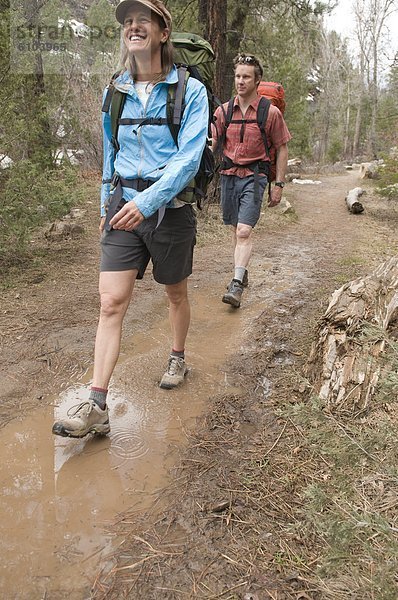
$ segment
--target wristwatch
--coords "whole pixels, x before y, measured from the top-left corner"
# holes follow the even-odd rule
[[[285,185],[285,182],[279,181],[281,182],[275,182],[275,184],[274,185],[279,187],[283,189]]]

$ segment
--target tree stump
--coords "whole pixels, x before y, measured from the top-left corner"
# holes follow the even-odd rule
[[[349,211],[354,214],[358,214],[364,211],[364,208],[361,202],[357,199],[366,193],[366,191],[359,187],[356,187],[348,192],[345,200]]]
[[[359,177],[362,179],[366,178],[371,179],[377,179],[378,177],[378,164],[374,162],[368,162],[366,163],[361,163],[360,168]]]
[[[398,255],[383,263],[368,276],[349,282],[333,293],[331,300],[318,328],[317,340],[313,343],[306,369],[306,374],[316,394],[325,402],[327,409],[333,412],[356,414],[366,410],[375,391],[381,372],[381,354],[385,348],[387,338],[398,327]]]

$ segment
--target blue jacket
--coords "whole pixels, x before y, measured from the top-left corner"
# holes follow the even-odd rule
[[[150,216],[163,206],[173,208],[175,196],[182,191],[197,173],[205,144],[208,130],[208,104],[206,88],[197,80],[189,76],[186,87],[185,106],[178,138],[178,149],[175,144],[168,125],[119,125],[118,138],[120,148],[114,161],[114,149],[111,143],[111,122],[109,113],[103,113],[103,181],[109,180],[115,172],[123,178],[137,178],[148,179],[156,182],[149,188],[141,192],[128,188],[123,188],[123,197],[128,201],[133,199],[145,219]],[[122,73],[114,82],[115,88],[128,93],[121,118],[166,117],[167,90],[169,85],[177,82],[177,70],[175,65],[165,80],[155,85],[144,108],[135,91],[134,83],[128,72]],[[105,216],[104,203],[110,193],[110,183],[103,183],[101,191],[101,216]]]

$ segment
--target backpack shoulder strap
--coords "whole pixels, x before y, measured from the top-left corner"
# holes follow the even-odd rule
[[[226,114],[225,115],[225,130],[228,128],[232,120],[235,98],[234,97],[229,100]]]
[[[102,112],[109,112],[109,111],[111,104],[113,95],[115,91],[114,82],[117,78],[122,72],[122,70],[119,70],[112,75],[107,91],[102,107]]]
[[[166,109],[167,122],[174,141],[178,148],[178,136],[181,125],[182,116],[185,106],[184,102],[186,86],[189,75],[186,65],[181,65],[177,67],[178,79],[177,83],[169,85],[168,89]]]
[[[126,94],[116,89],[114,85],[114,82],[121,72],[119,71],[113,75],[108,88],[102,108],[102,112],[110,112],[112,137],[111,141],[116,153],[119,149],[119,145],[117,140],[119,121],[122,113],[126,98]]]
[[[119,126],[119,120],[121,116],[126,99],[126,94],[116,89],[113,94],[112,99],[110,110],[112,138],[112,142],[117,153],[119,146],[117,139]]]
[[[223,113],[224,119],[224,124],[221,136],[219,138],[217,143],[216,150],[221,152],[225,145],[226,139],[226,133],[227,129],[232,121],[233,111],[235,98],[233,96],[228,103],[227,110],[225,110],[224,106],[221,102],[221,109]]]
[[[271,104],[270,100],[262,96],[260,99],[257,110],[257,123],[261,133],[266,152],[267,156],[270,157],[270,147],[268,144],[265,127],[266,127],[266,122],[268,117],[269,109]]]

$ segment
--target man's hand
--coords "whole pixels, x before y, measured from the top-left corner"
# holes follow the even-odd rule
[[[282,198],[283,189],[281,187],[277,186],[273,186],[271,190],[271,196],[269,201],[268,204],[269,207],[273,207],[280,203],[280,202]]]
[[[110,225],[115,229],[120,230],[131,231],[143,222],[144,217],[137,207],[134,201],[129,201],[122,207],[110,221]]]
[[[105,224],[105,218],[107,217],[103,216],[105,217],[101,217],[99,227],[99,231],[101,235],[104,230]]]

